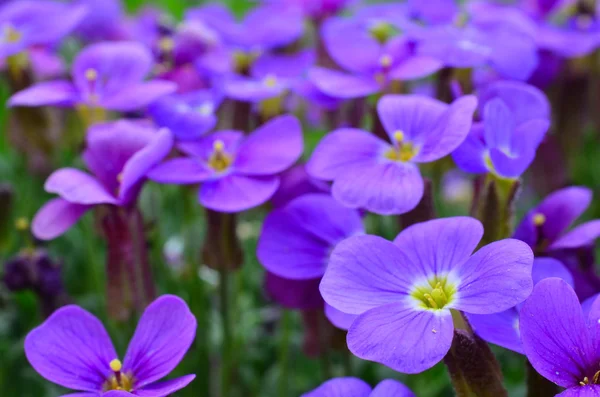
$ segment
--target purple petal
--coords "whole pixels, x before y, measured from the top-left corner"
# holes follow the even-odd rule
[[[334,181],[332,188],[332,194],[334,198],[344,205],[351,208],[363,208],[371,212],[384,215],[399,214],[405,213],[415,208],[423,196],[424,183],[419,170],[415,164],[398,162],[385,162],[387,163],[355,164],[349,165]]]
[[[432,274],[447,274],[456,266],[469,258],[477,246],[483,235],[483,226],[478,220],[468,217],[453,217],[428,221],[413,225],[404,230],[395,238],[394,242],[412,262],[418,264],[423,270],[426,277]]]
[[[208,179],[213,175],[213,171],[197,160],[193,158],[174,158],[166,161],[156,166],[149,171],[147,175],[148,179],[160,183],[185,184],[196,184]]]
[[[586,300],[582,305],[582,310],[583,314],[586,319],[591,338],[592,338],[594,346],[595,346],[597,351],[600,346],[600,300],[598,294]]]
[[[196,375],[187,375],[178,378],[166,381],[151,384],[142,388],[137,388],[135,391],[135,395],[142,397],[164,397],[170,395],[175,392],[187,386],[191,382],[195,379]]]
[[[595,220],[581,224],[572,230],[556,240],[548,249],[552,250],[570,248],[575,248],[593,244],[596,239],[600,236],[600,220]]]
[[[321,278],[317,278],[305,280],[293,280],[284,278],[267,271],[265,278],[265,289],[270,297],[283,306],[290,309],[309,310],[322,309],[324,303],[319,291],[319,286]]]
[[[381,90],[380,84],[373,78],[367,75],[353,75],[319,67],[313,67],[309,72],[309,79],[322,92],[335,98],[339,98],[348,99],[365,97],[378,92]]]
[[[398,381],[390,379],[387,379],[380,382],[375,388],[369,397],[415,397],[415,394],[406,386]]]
[[[326,180],[332,180],[345,171],[350,165],[357,164],[372,163],[389,145],[372,134],[362,130],[356,129],[344,128],[333,131],[324,137],[314,151],[306,167],[308,174],[314,178]]]
[[[62,168],[51,174],[46,181],[44,187],[47,192],[57,194],[66,200],[72,203],[85,205],[102,204],[117,204],[118,200],[106,190],[104,186],[95,178],[85,172],[72,168]]]
[[[490,171],[504,178],[516,178],[520,176],[534,160],[535,152],[529,153],[523,156],[514,156],[506,153],[498,149],[493,148],[489,152],[490,159],[493,166]]]
[[[552,258],[547,258],[535,258],[533,263],[532,272],[532,276],[533,284],[535,285],[546,278],[555,277],[563,280],[572,287],[574,287],[574,282],[572,274],[566,266],[561,262]]]
[[[240,101],[249,102],[257,102],[282,95],[289,88],[289,84],[285,81],[275,79],[275,84],[271,85],[267,80],[253,78],[239,77],[234,79],[229,79],[225,81],[223,88],[226,97]]]
[[[296,198],[283,208],[274,211],[268,215],[264,222],[257,249],[257,255],[260,262],[267,270],[285,278],[296,279],[310,279],[320,277],[324,274],[330,252],[337,243],[350,236],[363,232],[362,220],[357,211],[343,207],[327,194],[309,194]],[[294,255],[289,254],[294,251]]]
[[[314,63],[315,57],[314,51],[310,50],[306,50],[298,53],[290,55],[270,54],[265,54],[255,61],[251,69],[251,75],[255,78],[263,78],[270,75],[276,76],[277,78],[290,79],[298,78],[305,74]]]
[[[545,119],[533,119],[520,124],[516,129],[513,135],[511,145],[511,152],[521,156],[532,154],[534,155],[538,147],[542,142],[550,126],[549,120]]]
[[[488,342],[516,352],[521,354],[525,354],[521,343],[519,327],[519,311],[515,308],[511,308],[505,311],[497,313],[484,315],[478,314],[469,314],[468,319],[471,325],[479,336]]]
[[[125,112],[144,108],[160,98],[173,93],[177,91],[177,85],[173,82],[158,80],[136,84],[123,87],[123,89],[110,96],[106,96],[100,101],[101,106],[107,109]]]
[[[479,95],[481,109],[485,108],[485,104],[493,98],[499,98],[507,105],[511,112],[514,119],[515,124],[518,125],[524,122],[535,119],[550,119],[550,104],[546,96],[542,91],[535,87],[518,81],[498,81],[485,86]]]
[[[348,330],[354,321],[357,317],[357,315],[344,313],[325,303],[325,315],[330,322],[336,327],[343,330]]]
[[[337,17],[328,19],[323,25],[322,32],[322,38],[328,53],[334,61],[344,69],[356,73],[363,73],[371,71],[377,67],[381,53],[381,46],[364,26],[355,23],[345,18]]]
[[[190,156],[197,157],[200,159],[208,159],[214,150],[215,141],[220,141],[223,143],[225,152],[233,155],[237,154],[238,149],[244,138],[244,134],[242,131],[230,130],[221,130],[204,137],[196,141],[182,142],[178,143],[177,148],[182,152]]]
[[[279,178],[275,176],[248,176],[231,174],[217,180],[204,182],[201,187],[199,194],[199,202],[206,207],[216,211],[230,213],[243,211],[260,205],[266,202],[275,192],[279,185]]]
[[[460,281],[457,290],[458,299],[455,305],[456,309],[475,314],[491,314],[506,310],[525,300],[531,292],[533,285],[531,276],[533,260],[533,254],[528,245],[518,240],[506,239],[486,245],[479,250],[469,259],[455,269],[456,275]]]
[[[249,175],[269,175],[281,172],[290,167],[301,155],[303,151],[303,144],[302,127],[297,118],[291,115],[285,115],[273,119],[256,130],[245,140],[241,144],[233,166],[237,172]]]
[[[145,311],[140,319],[134,335],[127,350],[123,364],[123,372],[131,371],[136,381],[136,388],[141,389],[167,375],[174,369],[184,356],[194,339],[196,331],[196,320],[183,300],[175,296],[169,295],[163,295],[153,302]]]
[[[32,221],[32,232],[35,237],[42,240],[51,240],[63,234],[77,222],[91,207],[86,205],[76,204],[67,201],[61,198],[55,198],[46,203],[43,207],[39,209]]]
[[[565,387],[577,386],[584,376],[588,376],[587,369],[596,368],[598,361],[598,353],[594,350],[578,298],[570,286],[562,280],[556,278],[544,279],[534,287],[533,292],[522,308],[520,314],[520,326],[522,343],[527,357],[532,365],[542,376],[559,385]]]
[[[397,65],[389,73],[389,77],[394,80],[399,80],[403,81],[424,78],[433,74],[442,69],[443,65],[438,59],[423,55],[416,55],[408,58]]]
[[[365,235],[351,237],[338,244],[333,251],[320,287],[321,294],[327,303],[344,313],[353,314],[361,314],[368,310],[390,303],[398,302],[406,299],[416,279],[422,278],[423,271],[418,263],[414,263],[394,244],[378,236]]]
[[[253,47],[261,46],[267,48],[275,48],[289,44],[300,37],[304,28],[302,16],[296,10],[279,6],[280,5],[265,5],[254,8],[247,14],[241,28],[231,38],[234,44],[238,44]]]
[[[346,377],[344,378],[336,378],[326,381],[316,389],[308,393],[302,395],[301,397],[369,397],[372,388],[365,382],[357,378]]]
[[[90,393],[74,393],[66,395],[60,396],[63,397],[98,397],[98,393],[97,392],[94,392]]]
[[[58,310],[41,325],[30,332],[25,339],[25,353],[30,363],[38,373],[48,380],[66,388],[84,391],[99,392],[111,373],[110,362],[118,357],[109,336],[101,322],[90,313],[77,306],[69,305]]]
[[[130,397],[135,396],[134,394],[124,391],[116,390],[112,390],[102,394],[102,397]]]
[[[330,190],[330,186],[326,182],[310,177],[306,170],[305,164],[298,164],[280,174],[280,186],[276,194],[272,197],[271,202],[274,208],[281,208],[295,198],[305,194],[314,193],[324,193],[329,194]]]
[[[515,126],[511,111],[505,103],[500,98],[494,98],[485,105],[483,119],[484,117],[484,136],[486,144],[489,148],[496,148],[505,151],[510,152],[511,146],[511,139]]]
[[[479,174],[488,172],[488,166],[485,160],[485,156],[487,152],[487,148],[483,140],[483,123],[474,123],[468,136],[458,148],[452,152],[452,158],[460,169],[469,173]]]
[[[556,396],[558,397],[600,397],[600,386],[596,385],[587,385],[585,386],[578,386],[568,389],[561,393]]]
[[[75,88],[71,82],[59,80],[39,83],[16,93],[8,101],[8,106],[21,106],[34,107],[46,105],[63,106],[70,106],[76,102],[78,98],[78,94]]]
[[[354,322],[348,332],[347,340],[349,350],[355,355],[363,359],[383,364],[399,372],[412,374],[421,372],[434,366],[446,355],[450,348],[453,336],[453,328],[452,317],[449,310],[437,312],[425,310],[417,310],[413,307],[399,302],[395,302],[369,310],[358,317]]]

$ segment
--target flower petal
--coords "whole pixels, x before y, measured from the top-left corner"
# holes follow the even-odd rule
[[[424,222],[413,225],[402,231],[394,240],[394,244],[398,246],[412,262],[420,265],[426,275],[447,274],[457,265],[468,259],[477,246],[483,235],[483,226],[478,220],[468,217],[451,217]]]
[[[127,350],[123,364],[123,372],[131,371],[136,381],[136,388],[140,389],[164,377],[174,369],[184,356],[194,339],[197,325],[196,320],[183,300],[175,296],[169,295],[163,295],[149,305],[140,319],[134,335]]]
[[[77,101],[78,95],[76,90],[71,82],[59,80],[57,81],[52,81],[39,83],[16,93],[9,99],[8,106],[24,106],[33,107],[46,105],[63,106],[71,106]]]
[[[424,55],[415,55],[408,58],[393,68],[389,73],[390,78],[394,80],[399,80],[403,81],[424,78],[433,74],[442,69],[443,63],[435,58]]]
[[[531,85],[522,82],[514,81],[504,80],[491,83],[482,88],[479,94],[480,102],[479,106],[483,109],[488,102],[493,98],[500,98],[509,108],[514,119],[515,124],[519,125],[524,122],[534,119],[550,119],[550,104],[545,94],[539,89]]]
[[[269,175],[281,172],[290,167],[301,155],[303,151],[303,144],[302,127],[297,118],[291,115],[284,115],[271,120],[256,130],[245,140],[241,144],[233,166],[238,172],[249,175]]]
[[[552,250],[570,248],[575,248],[593,244],[596,239],[600,236],[600,220],[595,220],[581,224],[572,230],[556,240],[548,249]]]
[[[135,389],[135,395],[142,397],[163,397],[168,396],[177,391],[187,386],[191,382],[195,379],[196,375],[188,375],[166,381],[151,384],[142,388]]]
[[[72,168],[62,168],[51,174],[46,181],[44,187],[47,192],[57,194],[66,200],[72,203],[85,205],[102,204],[117,204],[118,200],[106,190],[102,184],[94,177],[80,170]]]
[[[533,253],[527,244],[515,239],[506,239],[486,245],[479,250],[469,259],[461,264],[455,269],[456,275],[460,281],[456,293],[458,297],[455,308],[467,313],[480,314],[491,314],[506,310],[525,300],[531,292],[533,285],[531,276],[533,260]]]
[[[70,305],[57,310],[40,326],[31,331],[25,339],[25,353],[30,363],[36,371],[49,381],[70,389],[94,392],[99,392],[111,373],[110,362],[118,357],[110,339],[102,323],[90,313],[77,306]]]
[[[327,381],[317,388],[310,392],[302,395],[301,397],[369,397],[371,391],[371,387],[361,379],[349,377],[342,378],[335,378]]]
[[[462,144],[455,149],[452,153],[452,158],[459,168],[465,172],[477,174],[485,173],[489,171],[485,158],[487,152],[487,148],[483,140],[483,134],[484,126],[482,122],[478,123],[474,123],[469,134]]]
[[[363,359],[380,363],[389,367],[398,372],[413,374],[418,373],[430,368],[439,362],[449,351],[453,337],[453,328],[452,317],[449,310],[437,312],[425,310],[417,310],[406,304],[396,302],[372,309],[364,313],[357,318],[349,329],[347,338],[349,350],[355,355]]]
[[[348,330],[354,321],[357,317],[357,315],[344,313],[325,303],[325,314],[328,320],[336,327],[343,330]]]
[[[520,323],[521,337],[525,353],[531,364],[542,376],[563,387],[571,387],[578,386],[585,376],[588,369],[595,368],[598,362],[598,354],[592,345],[585,321],[578,298],[572,288],[565,281],[555,278],[549,278],[542,281],[536,285],[531,295],[524,304],[520,313]]]
[[[177,86],[174,82],[159,80],[155,80],[147,82],[129,85],[124,87],[119,91],[110,96],[104,97],[101,101],[101,106],[107,109],[125,112],[144,108],[160,98],[173,93],[177,91]]]
[[[380,84],[373,78],[367,75],[354,75],[319,67],[312,67],[309,72],[308,77],[311,82],[315,84],[320,91],[335,98],[339,98],[348,99],[365,97],[378,92],[381,90]]]
[[[201,186],[199,194],[199,202],[206,207],[216,211],[230,213],[243,211],[260,205],[266,202],[275,192],[279,185],[279,178],[275,176],[247,176],[234,174],[230,174],[219,179],[205,182]]]
[[[424,183],[419,170],[416,164],[396,162],[384,162],[386,163],[356,164],[347,167],[341,174],[337,176],[332,187],[332,194],[334,198],[344,205],[351,208],[363,208],[371,212],[383,215],[402,214],[414,209],[423,197]]]
[[[208,179],[213,175],[213,171],[211,170],[195,159],[191,158],[175,158],[166,161],[152,168],[147,175],[148,179],[160,183],[185,184],[196,184]]]
[[[535,285],[544,279],[552,277],[560,278],[573,288],[574,286],[574,282],[572,274],[564,264],[558,260],[551,258],[541,257],[543,258],[535,258],[533,263],[532,272],[532,276],[533,284]]]
[[[510,152],[511,146],[511,139],[516,126],[510,110],[506,104],[500,98],[494,98],[485,105],[483,118],[484,122],[484,136],[486,144],[489,148],[495,148],[506,152]]]
[[[380,382],[375,388],[372,392],[369,397],[415,397],[415,394],[406,386],[400,382],[395,380],[387,379]]]
[[[91,206],[72,203],[61,198],[56,198],[47,202],[43,207],[39,209],[32,221],[32,232],[35,237],[42,240],[51,240],[63,234],[70,228],[91,208]]]
[[[600,386],[596,385],[587,385],[585,386],[577,386],[573,388],[570,388],[557,395],[556,397],[600,397]]]
[[[488,342],[516,352],[524,355],[524,352],[520,338],[519,321],[519,311],[515,308],[512,308],[498,313],[481,315],[482,314],[469,314],[468,319],[471,325],[479,336]]]
[[[362,73],[370,71],[378,66],[379,58],[381,54],[381,46],[362,24],[358,24],[346,18],[330,18],[325,21],[321,30],[323,41],[328,53],[334,61],[344,69],[356,73]],[[356,50],[360,47],[360,51]]]

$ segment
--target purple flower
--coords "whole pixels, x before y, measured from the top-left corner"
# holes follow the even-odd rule
[[[502,312],[484,315],[478,314],[472,314],[468,316],[469,321],[478,335],[488,342],[498,345],[518,353],[524,354],[520,336],[519,313],[523,304],[521,304]],[[561,278],[571,286],[573,286],[573,278],[570,272],[560,261],[550,258],[536,258],[533,263],[532,272],[532,277],[534,286],[542,280],[547,278],[554,277]]]
[[[479,174],[488,172],[504,178],[517,178],[526,170],[535,158],[536,151],[550,125],[550,107],[549,102],[543,92],[532,86],[519,82],[502,81],[491,84],[480,93],[480,102],[482,121],[474,124],[468,137],[453,154],[454,160],[461,169],[467,172]]]
[[[567,390],[560,394],[561,397],[590,397],[600,395],[600,353],[598,346],[600,315],[600,300],[596,299],[589,307],[589,313],[584,313],[575,292],[565,281],[557,278],[549,278],[538,283],[530,296],[525,302],[520,313],[520,321],[521,337],[524,351],[532,366],[544,377]]]
[[[172,131],[177,140],[184,141],[195,140],[204,135],[215,127],[217,123],[217,118],[216,111],[220,105],[222,100],[221,96],[213,90],[201,90],[196,92],[166,96],[158,100],[151,105],[148,110],[154,121],[160,127],[167,128]]]
[[[43,324],[30,332],[25,341],[25,353],[30,363],[38,373],[48,380],[66,388],[82,392],[70,395],[84,397],[112,397],[145,396],[164,397],[186,387],[196,376],[190,375],[162,382],[156,382],[169,374],[179,363],[194,340],[197,323],[185,302],[176,296],[164,295],[156,300],[145,310],[127,350],[122,364],[103,325],[95,316],[78,306],[72,305],[59,309]]]
[[[153,65],[152,55],[145,47],[140,44],[132,42],[110,42],[90,45],[80,52],[75,59],[72,70],[73,82],[61,80],[40,83],[17,93],[10,98],[9,102],[10,106],[40,106],[47,105],[70,106],[121,111],[130,111],[145,107],[160,97],[175,92],[176,86],[172,83],[159,80],[144,82],[144,77],[149,74]]]
[[[259,261],[269,272],[283,279],[280,284],[291,284],[285,279],[302,281],[304,286],[310,293],[303,293],[308,298],[314,295],[319,297],[318,282],[325,272],[330,253],[339,242],[351,236],[364,233],[361,216],[357,211],[342,206],[327,194],[306,194],[291,201],[285,206],[270,213],[265,220],[258,243],[257,254]],[[325,314],[332,314],[334,324],[346,329],[353,320],[354,316],[348,316],[342,313],[338,316],[335,309],[329,309]],[[295,308],[303,309],[307,308],[302,301]]]
[[[335,378],[325,382],[316,389],[308,393],[302,395],[302,397],[415,397],[414,393],[404,385],[397,381],[389,379],[382,381],[373,389],[365,382],[357,378],[349,377],[343,378]]]
[[[348,331],[348,346],[351,352],[361,358],[381,363],[399,372],[416,373],[426,370],[441,360],[449,351],[454,333],[452,311],[460,311],[469,314],[489,314],[504,311],[523,301],[530,294],[532,287],[531,269],[534,256],[529,247],[519,240],[507,239],[488,244],[472,255],[483,234],[483,227],[479,221],[467,216],[434,220],[413,225],[401,232],[392,243],[380,237],[367,235],[348,238],[336,246],[332,254],[320,288],[323,297],[328,304],[345,313],[359,315]]]
[[[263,2],[271,4],[281,4],[292,9],[298,9],[305,15],[309,16],[316,21],[321,21],[328,17],[336,14],[345,8],[350,3],[354,2],[354,0],[266,0]]]
[[[125,19],[125,14],[121,0],[75,0],[73,3],[83,6],[89,11],[84,19],[77,29],[76,33],[84,40],[88,42],[97,41],[126,39],[127,33],[124,25]]]
[[[56,171],[46,180],[45,187],[46,192],[58,194],[59,198],[52,199],[39,210],[32,223],[32,232],[39,239],[48,240],[59,236],[67,230],[86,212],[97,205],[131,206],[135,202],[149,169],[169,154],[174,140],[168,130],[162,130],[157,133],[154,129],[135,122],[122,120],[116,122],[96,125],[89,130],[86,138],[87,146],[83,154],[83,160],[93,176],[80,170],[72,168],[63,168]]]
[[[463,142],[471,126],[472,118],[477,102],[474,96],[467,96],[459,99],[449,105],[437,100],[417,95],[389,95],[383,97],[378,104],[379,117],[392,143],[386,142],[368,132],[358,129],[344,128],[333,131],[320,142],[307,165],[308,174],[319,179],[334,181],[332,188],[333,197],[344,205],[353,208],[362,208],[380,214],[400,214],[411,210],[420,202],[423,192],[423,182],[417,164],[434,161],[447,155]]]
[[[271,198],[271,204],[276,208],[281,208],[294,199],[300,196],[311,193],[330,193],[330,186],[325,182],[310,177],[306,171],[306,168],[304,164],[299,164],[283,172],[280,176],[280,185],[277,191]]]
[[[159,183],[188,184],[201,184],[199,192],[199,202],[206,207],[219,212],[238,212],[260,205],[269,199],[279,187],[280,179],[277,174],[290,167],[302,154],[303,146],[301,125],[295,117],[288,115],[278,117],[260,127],[247,137],[240,131],[220,131],[210,135],[197,142],[182,143],[177,147],[190,157],[170,159],[151,170],[147,177]]]
[[[87,14],[87,8],[79,6],[70,6],[61,2],[47,1],[20,0],[11,2],[0,7],[0,29],[1,33],[0,42],[0,58],[8,57],[25,51],[34,46],[46,46],[55,44],[75,29]]]

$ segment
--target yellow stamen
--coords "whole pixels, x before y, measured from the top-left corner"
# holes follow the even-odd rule
[[[533,219],[533,224],[538,227],[544,225],[546,221],[546,216],[542,213],[537,213],[533,216],[532,221]]]
[[[396,29],[390,24],[382,21],[383,22],[378,22],[374,24],[369,28],[369,32],[373,38],[381,44],[385,43],[393,36],[397,33]]]
[[[209,102],[207,102],[197,107],[198,114],[199,113],[204,116],[208,116],[212,114],[214,109],[212,104]]]
[[[118,174],[116,178],[119,183],[122,183],[123,179],[123,174],[122,172]]]
[[[90,68],[85,71],[85,78],[89,81],[93,81],[97,80],[98,76],[97,70]]]
[[[109,365],[112,371],[115,372],[120,372],[122,368],[122,364],[120,360],[119,359],[115,359],[111,361]]]
[[[263,79],[263,81],[264,85],[270,88],[271,88],[275,87],[277,83],[277,79],[275,75],[269,74]]]
[[[22,232],[28,230],[29,226],[29,222],[27,218],[23,217],[19,217],[15,222],[15,227],[17,230]]]
[[[175,46],[175,44],[174,40],[170,37],[164,37],[159,40],[158,45],[160,51],[167,53],[172,52]]]
[[[588,377],[584,377],[583,381],[581,381],[578,383],[582,386],[586,386],[585,385],[589,384],[589,380]]]
[[[392,64],[392,58],[391,56],[386,54],[386,55],[381,56],[379,60],[380,65],[384,68],[387,68],[391,66]]]
[[[219,140],[216,140],[213,144],[213,149],[218,152],[222,152],[224,148],[224,144],[223,141]]]
[[[213,144],[213,152],[209,159],[208,164],[211,168],[218,172],[224,171],[230,166],[233,161],[232,157],[224,151],[225,146],[223,141],[219,140],[215,140]]]
[[[600,382],[600,371],[597,371],[594,375],[592,379],[592,382],[595,384],[599,384]]]
[[[437,309],[439,308],[436,302],[431,295],[426,293],[423,296],[431,308]]]
[[[5,26],[4,27],[4,32],[5,41],[9,43],[15,43],[20,41],[22,37],[22,33],[9,24]]]
[[[393,161],[398,161],[405,162],[409,161],[417,154],[417,150],[416,150],[411,142],[403,142],[399,141],[400,145],[397,147],[391,148],[385,153],[385,157]]]
[[[404,141],[404,136],[405,138],[404,132],[400,130],[396,130],[393,135],[396,142],[400,143]]]
[[[413,286],[410,296],[416,300],[416,302],[421,308],[431,310],[439,310],[446,309],[449,304],[455,300],[456,287],[454,283],[448,281],[445,276],[436,276],[431,279]]]

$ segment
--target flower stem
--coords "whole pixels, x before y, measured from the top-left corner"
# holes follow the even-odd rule
[[[222,325],[222,352],[221,375],[221,396],[225,397],[229,396],[229,388],[231,381],[230,379],[231,371],[230,354],[232,343],[231,323],[229,306],[230,306],[229,298],[230,270],[225,266],[220,266],[219,271],[220,278],[219,289],[220,306]]]
[[[280,322],[281,339],[279,345],[279,360],[281,371],[280,369],[279,386],[279,396],[285,396],[289,395],[288,390],[289,379],[288,375],[289,365],[289,351],[291,328],[291,313],[287,310],[283,310],[282,316]]]

